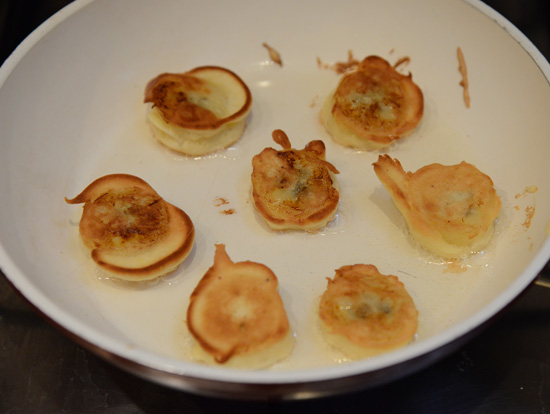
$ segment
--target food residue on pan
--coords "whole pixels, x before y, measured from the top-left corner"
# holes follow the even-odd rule
[[[220,197],[216,197],[214,200],[214,206],[219,207],[230,204],[229,203],[229,202],[226,198]],[[228,208],[230,209],[225,209],[220,211],[220,214],[229,215],[235,214],[236,210],[232,208]]]
[[[318,56],[317,59],[317,64],[320,69],[329,69],[333,70],[338,74],[343,74],[354,70],[358,67],[361,62],[353,56],[353,50],[348,50],[348,57],[347,61],[340,62],[336,62],[333,64],[324,63]],[[410,57],[406,56],[397,60],[393,67],[395,69],[402,65],[407,65],[410,61]],[[390,52],[391,55],[393,53],[393,49]]]
[[[338,62],[331,64],[323,63],[321,59],[317,56],[317,64],[319,68],[324,69],[330,69],[334,70],[338,74],[342,74],[356,69],[359,65],[360,61],[354,58],[352,50],[348,50],[348,58],[347,62]]]
[[[525,218],[522,224],[523,227],[526,231],[530,228],[536,209],[534,205],[529,205],[524,208],[525,214]],[[529,195],[534,194],[538,191],[538,187],[535,185],[530,185],[525,187],[524,191],[515,195],[515,200],[522,198],[528,197]],[[519,205],[512,207],[519,212],[522,208]]]
[[[535,210],[536,210],[534,206],[528,206],[525,208],[526,218],[525,216],[525,221],[523,222],[523,226],[525,229],[526,230],[530,228],[532,220],[535,214]]]
[[[402,65],[406,65],[410,62],[410,58],[406,56],[407,57],[403,57],[397,60],[395,64],[393,65],[394,69],[396,69],[400,66]]]
[[[451,273],[456,274],[466,272],[468,269],[468,267],[458,261],[454,260],[446,262],[447,267],[445,268],[444,273]]]
[[[317,103],[319,99],[319,95],[316,95],[312,100],[309,106],[311,107],[309,108],[313,108],[316,107]]]
[[[528,185],[530,186],[525,187],[524,191],[525,192],[516,194],[515,197],[517,199],[527,196],[527,195],[536,193],[538,191],[538,187],[535,185]]]
[[[214,201],[215,201],[214,205],[217,207],[222,206],[220,205],[225,205],[229,204],[229,201],[226,199],[222,197],[216,197]]]
[[[462,77],[460,84],[463,88],[463,92],[464,100],[466,107],[469,108],[471,104],[471,100],[469,90],[469,84],[468,77],[467,68],[464,56],[462,51],[460,47],[457,48],[457,53],[459,64],[459,72],[461,73]]]
[[[283,64],[281,56],[279,52],[275,49],[266,43],[265,42],[261,44],[264,47],[268,50],[271,60],[280,66],[283,66]]]

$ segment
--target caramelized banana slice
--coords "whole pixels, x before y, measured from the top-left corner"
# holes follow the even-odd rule
[[[197,67],[189,72],[178,74],[164,73],[151,80],[146,87],[144,102],[152,104],[148,117],[155,136],[161,143],[174,150],[188,155],[197,156],[214,152],[230,146],[241,137],[246,126],[246,117],[251,109],[252,99],[249,88],[236,74],[224,68],[212,66]]]
[[[396,71],[387,61],[377,56],[369,56],[362,61],[356,70],[343,76],[335,91],[327,97],[321,113],[321,120],[327,130],[335,141],[343,145],[366,150],[378,149],[386,147],[396,140],[410,133],[419,123],[423,115],[423,95],[421,90],[412,80],[412,75],[405,76]]]
[[[456,259],[481,250],[488,244],[494,234],[494,222],[501,210],[501,202],[494,188],[491,178],[469,163],[463,162],[457,165],[446,166],[439,164],[431,164],[423,167],[414,173],[404,171],[399,161],[382,154],[374,164],[374,171],[384,186],[389,192],[395,204],[405,219],[412,237],[424,248],[444,258]]]
[[[79,226],[80,234],[85,246],[91,250],[91,257],[101,268],[117,278],[132,281],[140,281],[153,279],[173,271],[189,255],[194,243],[194,225],[185,212],[162,199],[146,182],[135,176],[124,174],[113,174],[104,176],[94,181],[73,199],[64,198],[67,203],[74,204],[84,203],[83,212]]]
[[[275,130],[272,135],[274,141],[283,147],[283,151],[278,151],[272,148],[266,148],[259,154],[253,157],[252,188],[253,203],[270,228],[277,230],[299,229],[314,232],[328,224],[334,216],[339,202],[339,193],[335,176],[339,172],[334,166],[325,160],[325,145],[321,140],[310,141],[303,150],[292,149],[287,135],[282,130]]]
[[[266,367],[286,357],[292,350],[294,342],[282,300],[278,293],[278,281],[274,273],[265,265],[248,261],[235,263],[228,257],[223,244],[217,244],[213,266],[207,271],[191,295],[187,315],[187,323],[189,330],[197,342],[194,352],[196,359],[208,363],[246,369],[257,369]]]
[[[328,286],[321,299],[319,310],[322,331],[327,342],[350,358],[355,359],[364,358],[392,350],[404,346],[412,340],[416,332],[418,323],[418,312],[412,299],[403,285],[395,275],[381,275],[374,265],[356,264],[358,265],[344,266],[337,270],[334,279],[328,279]]]

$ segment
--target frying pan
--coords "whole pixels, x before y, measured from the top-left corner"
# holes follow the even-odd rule
[[[483,328],[533,281],[550,256],[549,234],[548,143],[550,96],[548,62],[516,28],[488,7],[477,1],[394,0],[381,3],[372,1],[234,2],[196,1],[95,1],[76,1],[44,23],[21,44],[0,70],[0,162],[2,205],[0,220],[0,265],[10,282],[39,312],[80,343],[115,364],[150,380],[196,393],[235,398],[308,398],[378,385],[423,368],[460,346]],[[491,176],[504,205],[491,243],[484,251],[453,264],[425,253],[408,236],[405,224],[373,173],[371,165],[379,153],[352,151],[333,142],[317,120],[321,102],[340,78],[330,64],[347,60],[349,50],[358,58],[375,53],[393,63],[406,56],[410,59],[405,67],[423,90],[426,110],[418,130],[386,151],[411,171],[434,161],[450,165],[466,159]],[[214,244],[222,242],[234,261],[253,260],[267,265],[275,272],[297,342],[289,359],[265,370],[251,372],[194,364],[186,354],[191,340],[185,329],[185,313],[191,291],[212,262]],[[197,240],[191,256],[172,274],[154,283],[129,284],[110,279],[95,267],[77,236],[81,208],[65,204],[63,197],[73,197],[96,177],[115,172],[135,174],[149,182],[164,198],[186,211],[196,224]],[[227,67],[239,74],[252,90],[254,104],[243,139],[229,149],[210,156],[189,158],[170,151],[154,141],[146,123],[142,92],[147,81],[161,72],[182,72],[208,63]],[[402,349],[361,361],[347,361],[324,344],[319,332],[314,308],[335,268],[354,263],[374,263],[382,273],[397,275],[410,292],[420,312],[418,333],[413,342]],[[270,138],[272,129],[284,129],[298,149],[313,139],[323,139],[327,146],[327,159],[338,168],[342,199],[336,219],[319,234],[270,232],[256,214],[249,199],[251,157],[273,143]],[[464,104],[456,54],[457,46],[463,50],[467,63],[472,101],[470,109]],[[282,67],[271,60],[262,42],[276,48],[282,58]]]

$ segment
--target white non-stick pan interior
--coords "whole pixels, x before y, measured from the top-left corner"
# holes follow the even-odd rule
[[[8,60],[0,71],[0,190],[2,195],[0,221],[0,261],[3,272],[20,292],[43,313],[70,332],[99,349],[149,367],[187,377],[232,382],[275,384],[333,379],[376,370],[421,356],[449,343],[485,322],[514,299],[533,279],[550,257],[549,232],[550,210],[549,166],[550,100],[550,66],[524,36],[500,16],[479,2],[425,0],[262,2],[258,1],[76,1],[37,29]],[[503,205],[493,241],[484,251],[457,263],[448,263],[421,250],[409,236],[404,221],[371,169],[380,153],[355,151],[335,144],[318,121],[323,98],[334,88],[340,76],[323,65],[347,60],[350,49],[357,58],[376,54],[393,63],[406,56],[411,61],[401,68],[424,90],[425,115],[418,129],[386,151],[411,172],[429,163],[456,164],[466,159],[492,178]],[[251,372],[204,366],[191,361],[188,352],[191,340],[185,328],[185,314],[191,292],[212,262],[215,243],[224,243],[233,261],[253,260],[274,270],[297,342],[291,357],[267,370]],[[64,197],[73,197],[94,179],[115,172],[134,174],[149,182],[163,198],[187,212],[196,226],[196,244],[189,258],[172,274],[155,283],[130,284],[113,281],[97,269],[79,240],[78,227],[82,207],[65,204]],[[220,65],[235,71],[250,87],[254,101],[244,136],[233,147],[210,156],[191,158],[174,153],[155,141],[147,124],[143,93],[146,82],[161,72],[183,72],[202,65]],[[419,309],[419,333],[413,342],[399,351],[353,363],[327,347],[318,331],[315,306],[335,268],[354,263],[374,263],[383,274],[395,274],[406,286]],[[327,159],[340,170],[341,201],[336,219],[318,234],[271,232],[257,215],[249,198],[251,158],[265,147],[277,145],[270,139],[273,129],[284,129],[297,149],[316,138],[327,143]],[[468,69],[472,107],[464,106],[456,48],[463,49]],[[282,67],[271,61],[263,42],[277,49],[283,60]]]

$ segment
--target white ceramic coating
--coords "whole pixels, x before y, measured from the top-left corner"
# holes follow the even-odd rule
[[[549,231],[550,212],[549,163],[550,104],[549,65],[527,39],[498,14],[477,1],[402,0],[374,1],[195,1],[99,0],[77,1],[47,21],[23,42],[0,70],[0,265],[11,282],[41,311],[68,330],[100,348],[149,367],[186,376],[235,382],[274,384],[339,378],[387,367],[429,353],[470,331],[502,309],[531,282],[550,256]],[[386,151],[411,171],[433,162],[452,164],[467,160],[492,177],[503,204],[494,239],[485,251],[453,265],[422,252],[408,236],[404,222],[371,168],[379,153],[354,151],[334,143],[318,121],[322,101],[340,78],[334,71],[320,67],[317,58],[327,64],[346,60],[349,49],[358,59],[374,53],[393,63],[406,55],[411,61],[400,69],[411,73],[425,96],[425,114],[418,130]],[[214,243],[224,243],[233,261],[253,260],[269,266],[279,278],[281,292],[297,341],[290,358],[265,371],[246,372],[195,364],[188,359],[189,336],[183,323],[190,293],[213,261]],[[63,197],[73,197],[95,178],[114,172],[135,174],[150,183],[165,199],[186,211],[196,225],[196,244],[187,261],[172,274],[155,283],[134,285],[110,280],[96,268],[78,239],[78,223],[82,208],[65,204]],[[210,156],[191,158],[176,154],[154,141],[146,121],[143,93],[146,82],[161,72],[181,72],[203,65],[221,65],[234,71],[250,86],[254,101],[244,137],[231,148]],[[420,312],[418,336],[413,343],[400,350],[367,360],[350,363],[324,345],[317,328],[315,305],[337,267],[358,263],[373,263],[384,274],[395,274],[406,285]],[[327,159],[340,170],[341,201],[335,221],[318,234],[270,232],[255,212],[249,197],[251,158],[267,146],[275,146],[270,133],[277,128],[285,130],[294,146],[301,149],[311,139],[322,139],[327,145]],[[463,103],[456,49],[462,47],[468,67],[472,105],[468,110]],[[283,59],[282,67],[271,62],[263,41],[275,48]]]

